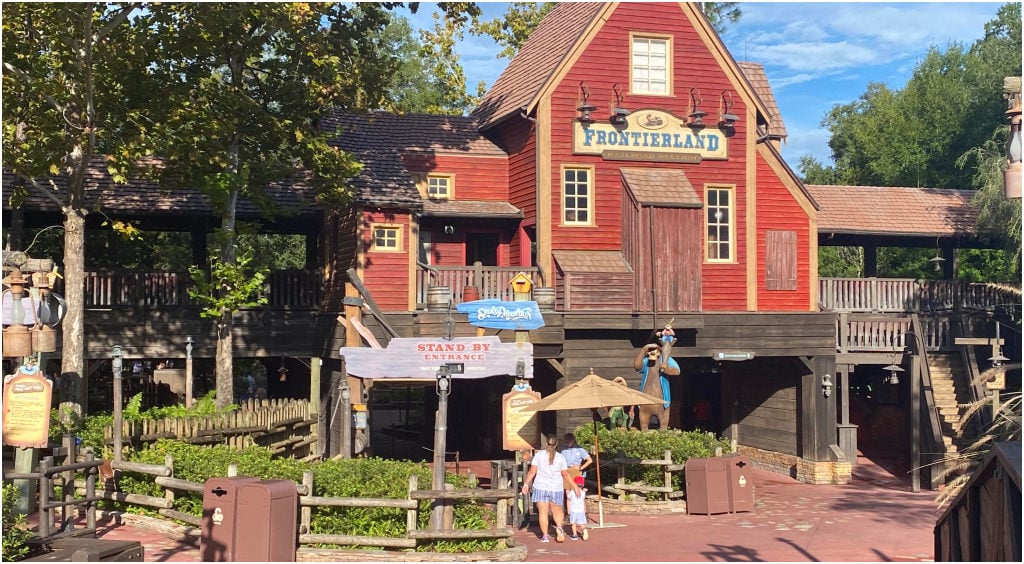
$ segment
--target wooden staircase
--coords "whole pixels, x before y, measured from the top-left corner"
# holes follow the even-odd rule
[[[964,427],[966,421],[961,418],[971,400],[967,387],[969,384],[962,358],[959,353],[946,353],[936,352],[928,355],[929,372],[936,406],[939,413],[940,423],[948,459],[956,456],[962,449],[970,444],[971,437],[966,435]]]

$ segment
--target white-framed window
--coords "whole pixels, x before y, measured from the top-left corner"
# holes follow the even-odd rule
[[[428,198],[437,199],[452,199],[454,191],[454,177],[451,175],[442,175],[428,174],[426,180],[426,194]]]
[[[735,240],[734,217],[735,210],[734,201],[734,189],[730,187],[718,187],[714,186],[705,188],[706,257],[708,262],[734,262],[734,244]]]
[[[671,93],[671,41],[669,37],[641,36],[631,36],[631,92],[635,94],[644,94],[667,95]]]
[[[375,252],[401,252],[402,244],[401,238],[402,228],[398,226],[382,224],[375,224],[371,226],[371,240],[370,251]]]
[[[577,167],[567,166],[562,168],[562,225],[593,225],[593,180],[594,170],[590,167]]]

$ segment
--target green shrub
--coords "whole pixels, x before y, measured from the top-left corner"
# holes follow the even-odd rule
[[[21,492],[14,484],[4,484],[2,490],[2,558],[3,562],[17,561],[27,557],[29,550],[27,541],[33,536],[24,516],[16,512]]]
[[[430,489],[432,474],[430,464],[372,458],[309,462],[273,457],[268,449],[255,446],[239,451],[226,446],[200,447],[179,441],[161,440],[146,450],[129,454],[130,460],[152,464],[163,464],[168,453],[174,459],[174,477],[202,484],[211,477],[226,476],[228,464],[237,464],[239,476],[251,476],[267,479],[286,479],[301,483],[303,471],[312,470],[314,477],[314,496],[407,499],[409,476],[417,475],[419,489]],[[325,507],[313,507],[310,533],[390,537],[403,537],[406,532],[406,510],[391,508]],[[458,501],[455,506],[455,528],[489,529],[493,523],[493,511],[474,501]],[[496,540],[437,541],[419,546],[418,550],[444,552],[466,552],[495,549]],[[163,489],[156,485],[152,476],[134,473],[123,473],[119,485],[122,491],[159,497],[163,495]],[[175,491],[175,509],[196,516],[202,516],[202,493]],[[421,501],[419,508],[418,528],[426,528],[429,522],[430,501]],[[122,509],[133,513],[156,514],[151,510],[137,505],[121,504]],[[466,487],[466,476],[447,475],[447,480],[457,487]]]
[[[639,432],[633,430],[617,429],[610,430],[598,424],[598,439],[601,455],[606,463],[620,453],[625,457],[643,459],[662,459],[665,450],[671,450],[673,463],[681,464],[690,458],[704,458],[714,456],[716,448],[721,448],[723,452],[729,452],[731,448],[730,441],[716,437],[713,433],[700,431],[685,431],[670,429]],[[648,485],[661,486],[664,481],[663,467],[658,466],[625,465],[626,480],[632,482],[642,481]],[[578,428],[575,432],[578,443],[587,447],[594,443],[594,426],[585,425]],[[682,473],[676,471],[673,475],[673,490],[683,490]],[[647,495],[651,499],[657,498],[658,494],[654,493]]]

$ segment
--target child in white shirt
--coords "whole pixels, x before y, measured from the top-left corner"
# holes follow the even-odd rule
[[[589,536],[587,526],[586,506],[585,508],[586,489],[582,487],[585,479],[581,476],[576,476],[574,481],[577,488],[566,490],[566,496],[568,508],[569,522],[572,526],[572,531],[571,540],[579,540],[578,527],[582,529],[581,535],[584,541],[588,540]]]

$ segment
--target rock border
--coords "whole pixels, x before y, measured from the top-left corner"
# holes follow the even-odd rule
[[[633,501],[602,497],[603,514],[620,515],[659,515],[686,514],[686,504],[685,500],[665,501],[653,501],[641,500]],[[599,505],[596,496],[589,496],[586,501],[588,514],[592,516],[597,515],[599,511]]]

